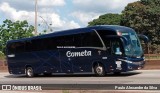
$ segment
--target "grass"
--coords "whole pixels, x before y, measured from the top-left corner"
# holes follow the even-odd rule
[[[0,50],[0,60],[4,60],[5,58],[4,52],[3,54]]]
[[[158,54],[145,54],[145,58],[151,60],[160,60],[160,55]]]
[[[0,50],[0,66],[5,66],[7,65],[6,62],[5,56],[4,53],[3,54]],[[2,68],[3,67],[1,67],[1,68]]]
[[[68,91],[70,90],[63,90],[62,93],[72,93]]]

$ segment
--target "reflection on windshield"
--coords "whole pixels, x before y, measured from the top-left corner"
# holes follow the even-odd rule
[[[122,33],[122,36],[126,37],[129,43],[130,44],[126,46],[125,49],[125,53],[127,56],[138,57],[142,56],[143,52],[141,47],[140,42],[136,34],[134,33]]]

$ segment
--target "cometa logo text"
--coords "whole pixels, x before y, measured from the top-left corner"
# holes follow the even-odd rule
[[[90,51],[84,50],[86,51],[76,52],[67,51],[66,54],[67,57],[76,57],[87,56],[91,56],[91,51]]]

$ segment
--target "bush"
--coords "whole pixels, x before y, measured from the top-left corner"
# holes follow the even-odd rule
[[[0,52],[0,59],[5,59],[5,56],[3,52],[1,50]]]

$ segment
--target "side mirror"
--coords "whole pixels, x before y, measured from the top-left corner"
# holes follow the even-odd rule
[[[138,37],[144,41],[144,43],[148,43],[149,42],[149,38],[148,37],[144,35],[138,34]]]

